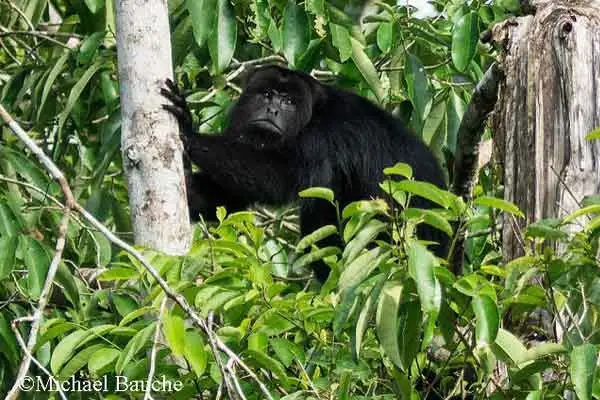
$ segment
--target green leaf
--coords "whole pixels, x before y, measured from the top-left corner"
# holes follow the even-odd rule
[[[345,267],[340,276],[338,286],[341,291],[356,287],[366,279],[373,270],[389,259],[391,252],[378,248],[374,248],[362,254],[346,266]]]
[[[477,45],[479,40],[479,31],[478,29],[479,17],[476,11],[471,11],[463,16],[457,21],[453,31],[451,55],[454,64],[457,70],[461,72],[465,70],[473,58],[477,49]]]
[[[516,366],[524,362],[527,349],[523,344],[520,339],[510,332],[504,329],[500,328],[497,334],[494,345],[492,348],[495,354],[503,360],[508,361],[507,358]]]
[[[39,119],[47,98],[53,85],[57,78],[63,70],[71,52],[65,49],[60,58],[56,61],[51,70],[45,82],[41,98],[39,105],[37,109],[37,118]]]
[[[111,79],[111,75],[109,71],[103,71],[100,76],[101,85],[103,97],[106,105],[111,105],[119,98],[118,87],[117,83]]]
[[[288,331],[296,327],[297,326],[286,317],[281,315],[279,310],[271,309],[264,312],[259,316],[254,324],[253,329],[256,332],[262,332],[270,336],[276,336]]]
[[[60,261],[55,278],[55,282],[62,288],[66,298],[69,300],[74,307],[78,308],[80,303],[79,291],[74,277],[69,269],[64,262]]]
[[[205,348],[204,338],[197,332],[192,330],[185,331],[185,337],[184,356],[189,363],[197,377],[202,376],[206,370],[208,362],[208,354]]]
[[[356,216],[358,214],[386,214],[389,208],[388,204],[385,200],[381,199],[377,199],[375,200],[362,200],[353,202],[349,204],[343,209],[342,214],[342,218],[345,219]]]
[[[405,79],[407,86],[407,93],[414,107],[416,114],[421,122],[425,120],[431,108],[431,102],[432,96],[427,76],[423,65],[419,59],[412,54],[409,54],[406,60]]]
[[[300,57],[305,51],[308,45],[310,37],[309,34],[309,23],[305,11],[292,0],[288,0],[283,17],[283,31],[282,35],[283,43],[283,52],[289,64],[295,66]]]
[[[338,49],[339,52],[340,60],[342,63],[348,60],[352,55],[352,44],[350,39],[351,37],[349,31],[343,26],[332,23],[330,23],[330,27],[333,46]]]
[[[591,141],[600,139],[600,127],[599,127],[586,135],[586,140]]]
[[[317,261],[330,256],[340,253],[340,249],[336,247],[330,246],[324,248],[312,251],[309,253],[298,258],[294,263],[292,269],[295,270],[305,267]]]
[[[593,204],[595,205],[590,205],[577,210],[576,211],[572,213],[563,220],[563,223],[569,223],[580,217],[585,215],[596,214],[600,213],[600,204]]]
[[[44,285],[51,259],[50,255],[42,243],[32,238],[28,238],[26,242],[27,244],[27,248],[24,261],[28,271],[27,276],[28,289],[30,296],[36,298],[40,296]]]
[[[81,94],[91,79],[96,73],[99,70],[104,66],[104,59],[99,59],[94,64],[89,67],[71,89],[67,101],[63,110],[59,116],[58,125],[58,136],[57,140],[60,142],[62,135],[61,136],[62,129],[73,108],[78,101]],[[58,149],[57,145],[54,149]]]
[[[109,371],[112,370],[116,359],[121,353],[119,349],[105,347],[100,349],[96,351],[89,357],[88,362],[88,368],[91,374],[96,377],[100,376]]]
[[[140,307],[137,302],[131,295],[122,293],[115,293],[111,299],[116,309],[118,314],[123,317],[129,314]]]
[[[155,323],[151,323],[150,325],[143,329],[138,332],[127,344],[125,348],[118,358],[115,368],[115,372],[118,374],[121,374],[126,366],[130,363],[138,352],[149,342],[155,331]]]
[[[216,21],[212,32],[208,39],[209,50],[214,68],[218,74],[222,73],[228,66],[235,52],[237,37],[237,25],[234,12],[229,0],[217,0]],[[205,8],[202,12],[206,12]]]
[[[368,222],[345,247],[342,258],[344,260],[345,266],[352,262],[367,245],[377,238],[377,236],[387,228],[387,223],[374,219]]]
[[[6,359],[10,362],[16,367],[20,359],[20,353],[18,349],[18,344],[13,332],[10,327],[9,323],[5,317],[4,313],[0,312],[0,353],[6,356]]]
[[[281,363],[275,359],[260,351],[248,350],[249,355],[260,367],[265,369],[271,372],[280,380],[284,382],[288,379],[286,374],[285,369]]]
[[[537,360],[551,355],[562,354],[567,352],[569,350],[562,344],[554,343],[548,342],[550,343],[542,343],[535,346],[527,350],[524,356],[522,361],[524,362]]]
[[[402,176],[409,179],[413,177],[413,172],[412,168],[409,164],[403,163],[398,163],[391,167],[385,168],[383,172],[384,172],[385,175],[397,175]]]
[[[127,267],[111,267],[111,268],[101,273],[98,277],[98,281],[109,281],[126,280],[138,277],[139,273],[135,269]]]
[[[16,236],[19,231],[20,231],[21,227],[19,222],[15,215],[8,205],[0,201],[0,233],[3,237],[8,236]]]
[[[283,41],[282,37],[282,33],[273,19],[271,19],[268,30],[268,35],[272,45],[274,52],[280,52],[283,46],[282,41]]]
[[[81,45],[79,49],[78,62],[80,64],[86,64],[92,61],[98,49],[102,43],[105,36],[105,32],[95,32],[86,38]],[[96,1],[92,0],[90,1]]]
[[[299,192],[299,197],[304,198],[314,198],[323,199],[333,203],[334,197],[334,193],[331,189],[323,187],[313,187],[306,189]]]
[[[165,315],[163,318],[163,332],[170,348],[174,355],[180,356],[184,354],[185,343],[184,342],[185,338],[184,337],[185,333],[184,320],[180,316],[176,315]]]
[[[408,370],[419,351],[421,347],[421,330],[422,312],[420,303],[416,301],[411,301],[400,306],[399,316],[398,331],[400,354],[402,363],[405,367],[405,370]]]
[[[560,230],[561,221],[558,219],[542,219],[528,225],[525,233],[526,237],[534,237],[546,239],[551,240],[559,240],[564,239],[568,237],[567,233]]]
[[[335,312],[333,320],[333,335],[338,338],[340,334],[345,326],[349,316],[350,316],[360,299],[359,293],[353,288],[347,288],[343,289],[340,289],[340,299],[335,307]]]
[[[273,338],[270,342],[270,344],[277,357],[283,364],[287,368],[292,364],[294,360],[298,360],[300,363],[304,363],[305,359],[305,355],[302,347],[297,344],[285,339],[277,338]]]
[[[71,333],[60,341],[53,351],[50,363],[51,370],[54,374],[58,374],[63,365],[70,359],[75,350],[77,345],[91,334],[90,331],[81,329]]]
[[[96,14],[100,9],[104,8],[105,4],[105,0],[84,0],[85,4],[92,14]]]
[[[2,236],[0,239],[0,280],[5,279],[10,276],[15,265],[15,255],[18,243],[18,236]]]
[[[596,348],[593,344],[588,343],[583,345],[574,347],[571,353],[570,358],[569,371],[577,396],[581,400],[592,400],[592,392],[597,365],[598,355]]]
[[[454,236],[452,227],[448,221],[439,213],[435,211],[429,209],[407,208],[404,213],[406,217],[410,218],[421,219],[427,224],[434,227],[439,230],[445,233],[450,237]]]
[[[102,349],[109,349],[106,344],[97,344],[88,347],[82,350],[70,359],[67,364],[63,367],[58,375],[58,378],[64,380],[68,379],[87,364],[94,353]]]
[[[125,326],[134,320],[141,316],[154,310],[155,310],[155,308],[151,306],[147,306],[136,309],[124,316],[122,320],[119,322],[119,326]]]
[[[366,299],[358,316],[352,338],[352,347],[353,355],[355,359],[359,358],[363,338],[372,318],[379,300],[379,297],[384,285],[387,280],[387,274],[382,273]]]
[[[215,25],[217,5],[217,0],[186,0],[185,5],[190,15],[194,38],[199,48],[203,47],[208,39],[211,32]]]
[[[377,44],[380,50],[385,54],[389,53],[392,47],[393,31],[393,22],[384,22],[379,25],[377,32]]]
[[[257,332],[249,335],[247,340],[248,342],[248,349],[258,351],[264,352],[268,345],[268,337],[265,333],[261,332]]]
[[[480,196],[473,201],[474,206],[481,206],[494,208],[515,215],[524,219],[524,215],[520,209],[514,204],[506,200],[488,196]]]
[[[446,144],[451,153],[455,156],[456,151],[458,132],[461,122],[467,106],[463,98],[453,89],[452,89],[449,96],[446,113],[447,117],[447,121]]]
[[[385,353],[396,366],[404,370],[408,366],[404,366],[402,361],[398,338],[398,315],[400,307],[403,289],[401,282],[395,281],[391,281],[386,283],[380,295],[376,315],[376,330],[379,341]]]
[[[409,274],[415,283],[423,311],[428,314],[431,313],[438,314],[441,304],[441,287],[434,273],[434,268],[437,263],[435,258],[431,252],[426,249],[426,247],[417,242],[413,242],[407,250],[408,262],[408,268]]]
[[[475,316],[475,333],[478,346],[487,345],[493,343],[496,339],[499,327],[499,316],[498,309],[493,299],[486,295],[479,295],[472,298],[472,306]]]
[[[385,92],[382,85],[377,71],[371,60],[365,52],[364,47],[359,41],[351,37],[352,51],[352,59],[371,89],[379,102],[383,102],[385,98]]]
[[[445,208],[448,208],[452,202],[452,195],[446,192],[434,185],[428,182],[405,180],[396,182],[392,182],[393,189],[400,190],[416,195],[440,205]]]
[[[296,251],[300,252],[323,239],[328,237],[337,233],[337,227],[333,225],[326,225],[318,229],[302,238],[298,243],[296,247]]]
[[[511,12],[515,13],[519,11],[521,6],[521,2],[518,0],[497,0],[496,5]]]

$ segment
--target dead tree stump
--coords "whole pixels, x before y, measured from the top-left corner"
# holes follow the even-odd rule
[[[505,21],[492,29],[492,42],[504,48],[503,67],[506,79],[501,84],[498,102],[493,117],[496,147],[504,171],[505,199],[516,203],[526,214],[527,221],[505,220],[503,234],[504,256],[507,261],[523,254],[523,246],[519,237],[522,228],[528,223],[543,218],[563,216],[573,211],[584,196],[600,192],[600,141],[585,141],[585,136],[600,125],[600,1],[541,1],[533,4],[536,8],[535,14]]]

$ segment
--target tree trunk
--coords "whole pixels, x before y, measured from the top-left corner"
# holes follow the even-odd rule
[[[520,230],[528,223],[541,218],[563,216],[576,209],[583,196],[600,192],[600,141],[585,141],[585,135],[600,125],[600,1],[538,2],[535,15],[508,20],[493,28],[492,41],[505,47],[503,66],[506,80],[501,84],[499,99],[493,120],[497,151],[503,159],[505,190],[505,198],[517,204],[526,213],[527,221],[505,220],[503,233],[504,255],[509,260],[524,253],[520,237]]]
[[[163,0],[117,0],[116,8],[118,57],[120,84],[122,123],[122,148],[123,162],[128,181],[129,199],[133,224],[135,243],[171,254],[184,254],[189,250],[191,235],[182,157],[182,145],[179,138],[177,122],[160,105],[166,102],[159,91],[165,80],[173,76],[167,2]]]

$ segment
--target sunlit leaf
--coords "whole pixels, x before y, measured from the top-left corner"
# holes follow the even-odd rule
[[[222,73],[229,65],[235,51],[237,39],[237,24],[234,12],[229,0],[217,0],[216,8],[216,20],[214,24],[214,28],[208,38],[209,49],[214,68],[218,73]],[[206,8],[201,11],[206,13]]]
[[[300,57],[305,51],[309,42],[309,26],[307,17],[303,8],[297,5],[295,1],[289,0],[285,9],[283,19],[283,30],[282,34],[283,46],[283,52],[289,64],[294,66]]]
[[[452,49],[451,53],[453,62],[458,71],[464,71],[467,67],[473,58],[477,49],[477,45],[479,40],[479,28],[478,30],[479,17],[476,11],[471,11],[460,18],[455,25],[452,40]]]

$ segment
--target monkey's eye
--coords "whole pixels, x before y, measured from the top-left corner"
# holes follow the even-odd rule
[[[295,100],[290,96],[285,96],[283,99],[283,103],[287,105],[293,105],[295,104]]]
[[[270,99],[272,96],[272,91],[267,89],[263,91],[263,96],[268,99]]]

